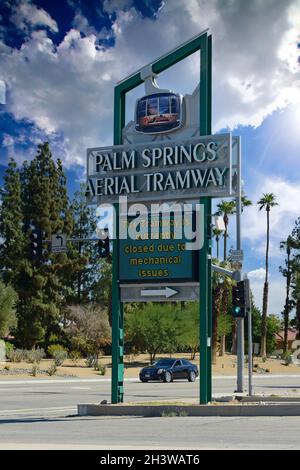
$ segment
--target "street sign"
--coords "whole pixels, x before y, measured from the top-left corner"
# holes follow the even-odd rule
[[[229,260],[233,263],[239,263],[243,261],[243,250],[235,250],[231,249],[229,252]]]
[[[199,301],[199,283],[160,283],[159,285],[156,283],[150,283],[148,284],[120,284],[121,298],[121,302],[157,302],[180,301]]]
[[[51,249],[53,253],[63,253],[67,251],[67,238],[66,234],[53,234],[51,238]]]
[[[143,282],[152,281],[161,282],[185,280],[188,281],[196,281],[198,277],[197,262],[197,249],[191,250],[187,248],[187,243],[193,241],[187,238],[187,234],[192,233],[193,225],[195,218],[195,214],[190,212],[188,216],[170,214],[169,216],[152,214],[138,217],[138,222],[128,217],[121,218],[121,227],[125,230],[124,235],[127,235],[132,225],[140,228],[139,232],[135,234],[135,239],[128,236],[124,239],[119,239],[119,280],[123,282]],[[176,229],[181,229],[179,233],[176,236]],[[199,220],[199,225],[203,225],[203,220]]]
[[[232,137],[230,133],[197,137],[179,140],[170,140],[129,144],[87,149],[87,182],[86,195],[90,203],[117,203],[120,196],[127,196],[128,201],[188,200],[197,199],[201,196],[227,197],[232,195]]]

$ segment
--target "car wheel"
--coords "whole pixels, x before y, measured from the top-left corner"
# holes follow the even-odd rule
[[[169,383],[173,381],[172,374],[168,371],[166,371],[164,375],[164,381],[165,383]]]
[[[190,371],[189,373],[188,380],[190,382],[195,382],[196,378],[196,375],[194,371]]]
[[[146,383],[148,382],[148,380],[143,378],[140,378],[141,382]]]

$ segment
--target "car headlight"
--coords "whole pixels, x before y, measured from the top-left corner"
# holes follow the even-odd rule
[[[162,369],[158,369],[157,374],[162,374],[164,370]]]

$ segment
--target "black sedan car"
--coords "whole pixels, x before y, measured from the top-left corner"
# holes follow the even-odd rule
[[[175,379],[186,379],[191,382],[195,381],[198,374],[198,370],[197,366],[185,359],[161,359],[151,366],[143,368],[140,372],[139,377],[142,382],[147,382],[151,380],[160,380],[168,383],[173,381]]]

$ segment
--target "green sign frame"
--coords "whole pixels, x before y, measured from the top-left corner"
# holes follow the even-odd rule
[[[211,346],[212,327],[211,260],[211,197],[201,197],[200,201],[204,210],[204,239],[203,248],[199,250],[200,314],[200,403],[205,404],[211,401],[212,393]],[[152,63],[152,71],[156,74],[160,73],[188,57],[192,54],[199,51],[200,55],[200,135],[211,135],[212,85],[212,37],[206,30],[177,48]],[[124,320],[123,305],[120,299],[119,270],[119,204],[115,202],[114,206],[116,218],[116,236],[113,242],[112,308],[112,366],[111,399],[112,404],[123,402],[124,398]],[[125,125],[126,94],[133,89],[142,84],[141,72],[140,70],[118,84],[114,90],[114,145],[122,145],[122,131]]]

